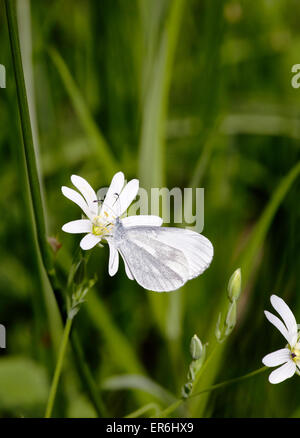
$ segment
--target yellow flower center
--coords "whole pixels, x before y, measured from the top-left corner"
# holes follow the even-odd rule
[[[295,348],[291,350],[291,357],[293,361],[297,363],[300,359],[300,349],[296,348]]]
[[[92,233],[97,236],[104,236],[109,234],[113,226],[113,223],[109,222],[107,212],[104,212],[104,216],[96,216],[93,220]]]

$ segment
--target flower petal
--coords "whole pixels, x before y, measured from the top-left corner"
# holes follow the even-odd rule
[[[163,222],[163,219],[158,216],[152,215],[139,215],[137,216],[129,216],[122,219],[122,222],[125,227],[138,226],[161,226]]]
[[[117,209],[117,215],[120,216],[124,213],[133,201],[137,195],[139,188],[139,180],[135,179],[129,181],[122,191],[117,202],[116,201]]]
[[[117,199],[118,199],[115,194],[120,195],[121,192],[124,185],[124,176],[123,172],[119,172],[114,175],[114,176],[109,187],[102,205],[101,212],[100,214],[103,214],[107,209],[109,215],[117,216],[118,208],[116,208],[116,203]]]
[[[134,277],[124,257],[120,251],[120,253],[124,263],[125,269],[126,274],[127,276],[130,280],[134,280]]]
[[[65,232],[74,234],[81,233],[90,233],[92,230],[92,224],[90,220],[84,219],[80,219],[82,220],[75,220],[67,223],[63,225],[62,230]]]
[[[98,205],[96,201],[97,201],[97,196],[95,192],[88,182],[83,178],[79,176],[75,175],[71,175],[71,180],[73,184],[81,193],[85,199],[90,210],[96,215],[98,210]]]
[[[288,348],[284,348],[279,350],[278,350],[271,353],[265,356],[262,360],[263,364],[269,367],[277,366],[282,364],[288,362],[291,356],[291,352]]]
[[[267,311],[264,311],[265,315],[270,322],[278,329],[285,338],[289,344],[290,341],[290,337],[288,332],[286,328],[282,322],[278,317]]]
[[[109,247],[109,274],[110,276],[114,276],[118,270],[119,264],[119,254],[117,250],[113,244],[108,238],[107,240]]]
[[[86,215],[88,217],[91,219],[92,218],[92,214],[85,201],[83,197],[77,192],[76,191],[65,186],[64,185],[61,189],[64,196],[66,197],[72,201],[80,207]]]
[[[291,377],[295,374],[296,370],[296,365],[291,359],[290,361],[286,363],[277,369],[275,370],[269,375],[269,379],[270,383],[275,384],[281,383],[283,381]]]
[[[99,236],[95,236],[94,234],[89,233],[81,239],[80,243],[80,247],[84,250],[88,250],[92,248],[98,243],[99,243],[101,239]]]
[[[289,307],[284,301],[283,299],[275,295],[272,295],[270,299],[272,305],[282,318],[288,330],[290,339],[293,343],[297,341],[297,335],[296,337],[298,330],[297,323],[295,318],[292,312]]]

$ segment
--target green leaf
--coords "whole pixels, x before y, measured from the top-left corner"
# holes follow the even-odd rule
[[[102,389],[109,390],[120,390],[129,389],[140,390],[149,394],[153,396],[161,402],[165,404],[173,403],[177,399],[171,393],[148,377],[141,375],[132,375],[129,374],[125,375],[120,375],[111,377],[105,380],[102,384]]]
[[[0,405],[2,409],[12,410],[17,409],[25,409],[35,405],[44,404],[46,401],[49,387],[45,370],[40,365],[29,359],[21,357],[6,357],[0,359]]]
[[[95,412],[95,410],[92,405],[88,400],[87,398],[82,395],[72,398],[72,399],[69,405],[67,417],[70,418],[97,418],[97,416]]]

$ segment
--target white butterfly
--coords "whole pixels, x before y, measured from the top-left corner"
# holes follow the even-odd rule
[[[133,216],[121,218],[137,194],[139,186],[138,180],[132,180],[124,187],[124,176],[122,172],[118,172],[113,178],[104,201],[100,207],[96,201],[96,194],[89,184],[83,178],[73,175],[71,180],[75,187],[81,192],[82,196],[75,191],[66,187],[62,187],[62,191],[65,196],[81,207],[88,219],[84,219],[70,222],[62,227],[63,231],[71,233],[88,233],[80,242],[81,248],[85,250],[90,249],[104,239],[108,242],[110,251],[109,264],[109,273],[112,277],[118,271],[120,254],[124,262],[127,276],[131,279],[135,279],[140,285],[146,289],[159,292],[176,290],[182,286],[189,280],[198,276],[210,265],[213,257],[213,247],[210,241],[200,234],[187,229],[162,227],[162,220],[159,216],[147,215]],[[119,213],[115,215],[117,201]]]

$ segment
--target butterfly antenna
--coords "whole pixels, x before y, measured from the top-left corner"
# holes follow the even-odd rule
[[[116,196],[116,200],[114,201],[113,205],[113,207],[118,200],[119,202],[120,195],[117,193],[115,193],[114,196]],[[118,217],[119,217],[121,213],[121,209],[120,202],[118,204],[119,212],[117,216]]]

